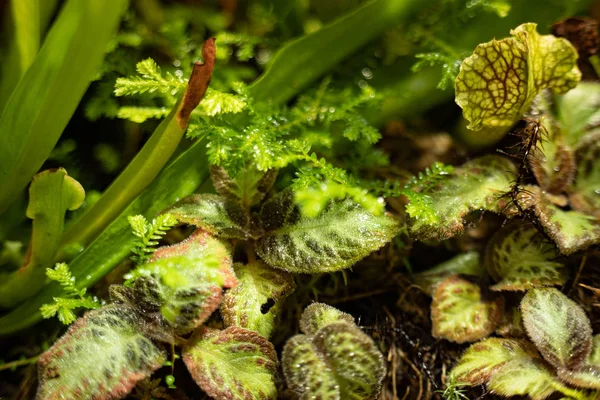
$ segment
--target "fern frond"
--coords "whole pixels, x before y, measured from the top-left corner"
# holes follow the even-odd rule
[[[440,65],[442,69],[442,77],[437,86],[438,89],[444,90],[453,87],[455,81],[458,74],[462,59],[458,59],[454,56],[437,52],[432,52],[430,53],[424,53],[416,54],[415,57],[419,60],[412,67],[412,72],[416,72],[420,71],[425,67]]]
[[[127,96],[146,93],[156,93],[166,94],[174,96],[185,88],[186,84],[185,80],[170,73],[167,73],[163,76],[158,65],[151,59],[146,59],[136,65],[137,72],[142,76],[137,76],[122,78],[117,78],[114,92],[116,96]]]
[[[178,223],[177,219],[171,214],[166,213],[158,216],[149,223],[142,215],[129,216],[128,221],[132,229],[134,235],[140,238],[135,243],[131,251],[135,254],[130,258],[138,265],[140,265],[148,261],[148,260],[154,252],[159,240],[164,236],[169,229]]]
[[[238,113],[244,110],[247,105],[246,99],[242,96],[226,93],[209,88],[198,107],[200,111],[209,116],[213,116],[224,113]]]
[[[53,303],[43,305],[40,309],[43,318],[50,318],[58,314],[58,318],[63,324],[67,325],[73,322],[77,318],[73,310],[80,308],[93,309],[101,306],[97,299],[90,296],[86,296],[86,288],[77,289],[75,279],[66,263],[57,263],[54,268],[47,268],[46,273],[47,277],[51,280],[57,281],[62,287],[66,297],[53,297]]]
[[[165,107],[145,107],[125,106],[119,108],[117,114],[117,118],[129,120],[136,123],[140,123],[144,122],[149,119],[158,119],[163,118],[167,116],[170,110]]]

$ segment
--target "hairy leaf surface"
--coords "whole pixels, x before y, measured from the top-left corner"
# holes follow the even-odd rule
[[[133,310],[125,305],[110,305],[89,312],[72,325],[64,336],[42,355],[39,361],[39,377],[38,399],[110,399],[123,397],[135,386],[136,382],[147,377],[165,362],[166,353],[141,334],[141,323]]]
[[[507,159],[499,156],[491,155],[478,158],[467,162],[459,168],[455,169],[447,178],[423,192],[431,199],[429,207],[439,217],[434,221],[411,218],[410,232],[421,240],[432,239],[441,240],[449,238],[462,232],[464,228],[463,217],[470,212],[480,210],[499,212],[503,209],[502,195],[510,190],[516,171],[514,165]]]
[[[249,219],[247,215],[237,202],[218,195],[208,194],[194,194],[179,201],[165,211],[174,216],[179,222],[194,225],[213,234],[228,239],[247,239],[249,236]]]
[[[582,308],[559,291],[555,289],[533,289],[526,294],[521,303],[521,308],[524,325],[529,336],[545,359],[556,368],[571,369],[582,366],[591,351],[592,335],[590,322]]]
[[[552,204],[545,194],[540,191],[535,196],[535,212],[540,221],[543,226],[546,233],[556,244],[562,254],[569,255],[578,251],[584,250],[593,245],[600,243],[600,226],[594,217],[573,210],[565,211]]]
[[[222,331],[204,328],[198,331],[188,342],[183,350],[183,359],[194,380],[208,395],[216,399],[248,400],[259,399],[277,399],[277,389],[275,383],[275,376],[277,368],[277,355],[272,344],[257,332],[239,327],[229,327]]]
[[[212,237],[206,232],[198,230],[192,236],[178,244],[157,250],[150,262],[137,268],[132,274],[134,299],[146,309],[145,313],[160,312],[160,317],[179,334],[185,334],[197,327],[217,309],[222,298],[222,288],[229,288],[235,286],[237,282],[231,266],[230,248],[222,242]]]
[[[382,380],[385,374],[385,368],[382,356],[371,339],[354,325],[346,322],[335,322],[322,328],[311,338],[304,335],[298,335],[289,340],[285,345],[282,357],[283,368],[287,383],[300,399],[311,399],[318,395],[328,399],[375,399],[380,391]]]
[[[594,364],[593,365],[585,364],[572,370],[566,369],[558,369],[558,377],[562,380],[572,385],[583,388],[594,389],[600,389],[600,365]]]
[[[375,216],[351,200],[333,201],[315,218],[309,218],[301,215],[291,191],[284,191],[265,203],[260,212],[261,224],[266,233],[257,242],[256,251],[264,261],[274,267],[297,273],[320,273],[340,270],[351,266],[358,261],[384,245],[399,232],[399,222],[387,215]]]
[[[486,265],[489,273],[497,283],[491,286],[492,290],[524,291],[536,287],[560,285],[565,284],[567,276],[564,264],[556,260],[560,255],[553,243],[549,241],[531,225],[519,221],[519,223],[508,225],[497,232],[489,243],[486,252]]]
[[[435,290],[431,307],[432,331],[433,336],[437,338],[443,338],[457,343],[472,342],[486,337],[495,330],[502,317],[504,303],[502,298],[483,294],[480,286],[456,275],[447,278],[439,284]]]
[[[498,372],[506,363],[521,359],[526,360],[541,359],[534,345],[524,340],[493,338],[489,338],[472,345],[465,351],[451,373],[456,377],[457,382],[472,385],[480,385],[488,382],[492,376]]]
[[[237,326],[256,331],[268,339],[273,331],[282,307],[283,301],[295,288],[295,283],[291,275],[283,271],[274,269],[260,261],[248,265],[234,264],[235,274],[239,282],[237,286],[226,293],[220,308],[222,316],[226,326]]]
[[[481,142],[490,143],[499,140],[528,110],[536,95],[544,89],[548,88],[559,94],[565,93],[579,82],[581,75],[576,63],[578,56],[573,46],[565,38],[557,38],[551,35],[538,35],[535,23],[525,23],[511,31],[512,37],[500,40],[494,40],[478,45],[472,56],[464,59],[455,83],[456,102],[463,110],[463,115],[469,123],[468,129],[479,131],[483,129]]]
[[[300,321],[300,330],[308,336],[313,336],[322,328],[333,323],[347,323],[354,326],[355,324],[354,319],[350,314],[340,311],[336,308],[323,303],[313,303],[305,308]]]
[[[554,374],[543,360],[533,357],[530,358],[522,357],[503,364],[501,368],[492,375],[487,386],[488,389],[500,395],[508,397],[508,396],[527,395],[534,400],[541,400],[546,398],[552,394],[555,390],[552,384],[555,379]]]

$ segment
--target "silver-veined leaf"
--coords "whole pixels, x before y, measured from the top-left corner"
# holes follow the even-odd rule
[[[265,233],[257,242],[256,251],[264,261],[273,267],[296,273],[318,273],[336,271],[349,267],[390,241],[399,231],[399,223],[389,215],[375,216],[349,199],[341,201],[332,201],[316,218],[309,218],[301,215],[299,208],[294,203],[293,192],[285,191],[275,196],[265,203],[260,212],[260,221]]]
[[[239,327],[229,327],[223,331],[206,328],[202,328],[188,341],[183,350],[183,359],[194,380],[208,395],[216,399],[246,400],[255,399],[277,399],[277,392],[275,375],[277,368],[277,356],[273,345],[257,332]]]
[[[73,324],[64,336],[39,358],[39,378],[40,382],[37,396],[38,400],[55,399],[70,399],[74,400],[97,399],[115,399],[123,397],[135,386],[136,382],[147,377],[164,363],[166,356],[165,352],[142,334],[144,326],[132,308],[121,304],[106,306],[88,313]]]

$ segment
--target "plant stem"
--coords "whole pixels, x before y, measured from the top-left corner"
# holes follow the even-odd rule
[[[8,363],[0,364],[0,371],[19,367],[36,363],[40,356],[38,355],[33,357],[25,359],[20,360],[16,360]]]

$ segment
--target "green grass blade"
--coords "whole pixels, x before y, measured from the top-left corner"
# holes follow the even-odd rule
[[[136,239],[131,230],[126,216],[141,214],[150,219],[163,209],[172,204],[179,199],[188,195],[208,179],[209,175],[204,142],[197,142],[165,168],[159,175],[102,233],[90,246],[69,264],[77,283],[78,288],[91,286],[109,272],[128,255]],[[17,308],[0,318],[0,335],[6,335],[28,327],[42,319],[39,309],[43,304],[51,302],[53,297],[62,293],[59,285],[54,283],[45,287],[40,293]]]
[[[4,212],[9,205],[25,187],[47,158],[79,103],[101,62],[109,42],[128,3],[128,0],[114,0],[110,2],[99,0],[69,0],[64,6],[46,38],[37,56],[17,86],[7,103],[0,118],[0,178],[2,185],[0,192],[0,213]]]
[[[20,79],[30,66],[38,52],[40,44],[40,13],[39,0],[12,0],[6,10],[4,25],[4,36],[6,40],[3,51],[5,52],[3,61],[0,67],[0,114]]]
[[[374,0],[315,32],[300,38],[288,44],[279,51],[263,76],[250,86],[250,94],[258,101],[271,101],[276,104],[286,103],[302,89],[320,77],[342,60],[378,36],[386,29],[405,20],[417,10],[430,4],[432,1],[414,0]]]

